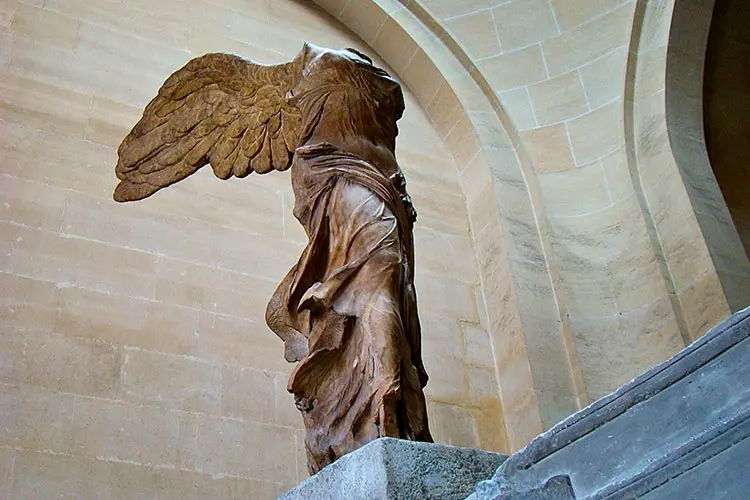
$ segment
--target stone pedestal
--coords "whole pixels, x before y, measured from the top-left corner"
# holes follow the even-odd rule
[[[281,496],[281,500],[363,500],[367,499],[388,500],[438,500],[464,499],[472,493],[478,481],[489,479],[507,457],[500,454],[439,444],[415,442],[390,438],[381,438],[341,458]]]

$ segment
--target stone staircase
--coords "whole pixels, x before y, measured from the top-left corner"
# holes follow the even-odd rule
[[[661,499],[750,499],[750,337],[750,307],[731,316],[669,360],[653,368],[611,394],[598,400],[539,436],[503,463],[492,479],[479,484],[470,500],[545,499],[611,499],[638,498]]]

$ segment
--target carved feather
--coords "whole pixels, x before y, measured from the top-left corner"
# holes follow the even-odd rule
[[[120,181],[114,192],[115,201],[131,201],[145,198],[164,187],[184,179],[209,162],[217,178],[226,179],[232,176],[243,177],[254,171],[259,173],[288,169],[299,138],[300,111],[285,100],[285,94],[296,85],[301,75],[301,57],[289,63],[273,66],[263,66],[230,54],[208,54],[192,60],[168,78],[154,99],[146,106],[143,116],[119,146],[116,173]]]

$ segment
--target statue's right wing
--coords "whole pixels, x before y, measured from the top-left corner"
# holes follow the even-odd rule
[[[120,181],[114,192],[115,201],[131,201],[146,198],[158,190],[185,178],[209,162],[216,176],[224,180],[232,176],[243,177],[254,171],[259,173],[288,169],[298,140],[300,111],[285,99],[285,94],[297,84],[302,72],[300,56],[290,63],[273,66],[263,66],[230,54],[208,54],[192,60],[168,78],[156,96],[146,107],[143,116],[119,147],[116,173]]]

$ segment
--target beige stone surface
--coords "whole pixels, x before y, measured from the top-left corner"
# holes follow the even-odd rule
[[[261,320],[266,299],[303,247],[306,238],[291,214],[292,196],[284,174],[221,183],[207,171],[135,207],[110,203],[116,147],[166,76],[193,56],[209,51],[231,51],[267,64],[291,59],[304,41],[378,51],[410,89],[397,149],[419,214],[416,233],[417,277],[433,433],[439,441],[503,451],[518,449],[542,429],[670,355],[728,313],[724,291],[741,286],[747,275],[726,270],[733,283],[717,281],[717,267],[733,261],[733,245],[710,253],[704,241],[714,233],[700,230],[677,166],[677,156],[705,155],[701,145],[672,154],[665,111],[666,66],[673,2],[649,2],[636,11],[634,0],[515,0],[506,2],[429,0],[319,0],[315,2],[248,0],[7,1],[0,3],[0,283],[0,378],[11,414],[0,445],[0,497],[37,497],[67,478],[61,493],[84,498],[118,498],[150,491],[176,498],[271,498],[306,476],[299,416],[283,386],[292,366],[282,360],[279,343]],[[700,88],[691,72],[674,77],[695,118]],[[687,181],[705,185],[705,176],[695,174]],[[673,54],[684,58],[685,40]],[[674,36],[692,32],[678,26]],[[688,140],[695,130],[679,130]]]
[[[536,119],[540,125],[544,125],[565,120],[583,114],[589,110],[580,75],[575,70],[528,87],[529,92]]]
[[[0,383],[4,384],[0,464],[3,497],[45,496],[64,476],[62,494],[85,498],[119,498],[147,493],[172,498],[272,498],[306,476],[301,417],[285,387],[292,366],[284,361],[280,341],[264,326],[263,315],[268,297],[304,247],[305,237],[291,216],[291,189],[286,174],[223,183],[206,172],[139,205],[118,205],[110,200],[117,146],[166,77],[190,58],[208,50],[227,50],[268,63],[290,60],[305,40],[337,46],[353,46],[377,56],[375,52],[318,7],[308,3],[216,0],[189,3],[178,0],[152,5],[146,1],[50,2],[10,2],[3,14],[3,36],[7,38],[0,81],[0,232],[1,318]],[[477,305],[478,279],[468,213],[451,148],[473,157],[470,121],[457,128],[460,104],[438,76],[436,65],[377,4],[340,3],[329,7],[355,30],[360,30],[397,73],[413,76],[416,95],[409,94],[397,149],[421,218],[416,233],[418,294],[425,323],[425,361],[433,377],[428,389],[440,440],[502,451],[507,446],[492,353]],[[385,7],[391,13],[398,11],[396,3]]]
[[[572,120],[568,124],[568,129],[572,150],[576,163],[580,165],[586,164],[606,156],[616,150],[624,144],[624,122],[621,101],[615,101]]]
[[[92,98],[90,94],[69,90],[12,74],[3,74],[0,90],[2,97],[2,108],[3,117],[12,121],[25,123],[57,134],[74,138],[83,138],[90,104]]]
[[[10,495],[10,489],[16,456],[15,450],[7,448],[2,448],[0,451],[0,498],[5,499],[11,498]]]
[[[683,292],[679,294],[677,298],[682,305],[689,308],[685,310],[689,328],[694,338],[698,337],[731,313],[725,303],[724,292],[717,276],[712,273],[699,278]]]
[[[2,386],[2,424],[0,428],[0,442],[2,446],[26,449],[49,450],[56,452],[70,451],[73,431],[72,421],[74,415],[75,395],[57,393],[18,386]]]
[[[513,52],[505,53],[479,61],[477,65],[495,91],[501,91],[531,84],[546,79],[548,75],[540,46],[536,44]]]
[[[517,129],[521,131],[534,128],[538,125],[531,102],[528,87],[522,87],[498,93],[498,97],[502,103],[503,109],[510,118]]]
[[[125,356],[122,350],[109,344],[93,342],[85,339],[74,339],[41,332],[36,333],[28,332],[23,335],[25,341],[22,359],[23,366],[15,370],[18,382],[53,391],[77,394],[86,394],[94,396],[104,396],[120,393],[122,389],[122,369]]]
[[[455,160],[461,165],[468,163],[479,151],[480,147],[480,141],[474,124],[468,116],[466,116],[459,119],[455,124],[452,130],[446,135],[445,140],[446,144],[450,149]]]
[[[176,409],[190,412],[210,414],[214,415],[218,414],[223,394],[223,377],[220,368],[215,363],[168,354],[151,352],[138,349],[128,348],[125,352],[121,371],[122,389],[125,395],[123,399],[137,403]]]
[[[417,51],[417,47],[415,43],[401,25],[392,18],[388,18],[384,23],[371,43],[372,48],[382,57],[388,61],[390,65],[396,73],[401,74],[411,62]]]
[[[455,94],[449,85],[443,81],[438,87],[435,94],[427,106],[427,110],[433,122],[440,133],[441,137],[445,137],[453,128],[456,124],[461,114],[461,106]]]
[[[492,15],[503,50],[507,52],[540,42],[558,34],[558,28],[550,4],[547,0],[512,0],[500,4],[492,9]]]
[[[600,210],[610,205],[611,201],[607,187],[604,171],[600,162],[559,173],[547,173],[539,176],[541,190],[550,211],[560,217],[582,215]]]
[[[595,317],[580,317],[570,316],[579,345],[579,352],[582,362],[582,369],[587,388],[592,397],[601,397],[609,392],[608,385],[617,380],[621,385],[630,380],[630,371],[633,365],[641,372],[659,362],[665,352],[674,352],[682,348],[682,340],[676,333],[677,328],[669,299],[663,295],[660,299],[640,308],[613,316]],[[642,352],[640,344],[647,341],[652,348],[647,353]],[[622,362],[623,358],[627,360],[627,364]]]
[[[57,287],[52,283],[30,279],[25,277],[3,272],[0,276],[0,282],[4,291],[1,298],[0,319],[5,327],[16,327],[22,329],[37,329],[48,331],[53,328],[57,312],[56,301]],[[13,240],[17,240],[12,226],[4,226],[3,233]]]
[[[64,456],[54,456],[32,451],[18,451],[15,456],[14,475],[10,498],[31,498],[45,496],[47,492],[53,491],[57,494],[80,499],[122,498],[158,495],[165,498],[201,499],[206,498],[227,498],[238,499],[256,495],[261,498],[274,498],[285,490],[283,485],[263,480],[252,480],[228,476],[221,477],[209,474],[142,466],[110,460],[106,461]]]
[[[549,0],[554,11],[555,17],[562,31],[567,30],[585,22],[601,16],[623,4],[626,0],[600,0],[596,2],[592,2],[585,0]]]
[[[726,265],[735,245],[724,245],[724,251],[707,251],[704,240],[720,230],[699,232],[684,185],[705,185],[707,175],[681,180],[669,144],[665,114],[666,45],[669,39],[674,2],[637,3],[623,0],[526,2],[510,1],[491,6],[478,1],[453,3],[427,0],[410,2],[407,9],[434,23],[469,74],[447,78],[477,133],[480,153],[472,158],[465,152],[477,150],[474,141],[453,140],[448,149],[458,151],[462,186],[467,199],[481,285],[484,292],[495,353],[503,352],[509,326],[521,316],[528,360],[545,359],[545,344],[530,342],[534,334],[526,324],[560,339],[570,361],[573,399],[581,403],[618,386],[648,364],[670,356],[709,320],[688,320],[677,295],[695,285],[684,270],[691,269],[715,277],[712,261]],[[523,433],[523,412],[538,404],[542,414],[561,400],[562,388],[544,380],[538,361],[530,367],[537,396],[517,405],[522,414],[502,406],[510,443]],[[620,345],[606,337],[588,337],[584,321],[565,321],[568,312],[587,318],[614,317],[621,312],[630,315]],[[690,296],[699,314],[716,319],[727,311],[716,286],[707,286]],[[641,348],[644,364],[625,362],[612,369],[599,370],[590,354],[592,348],[622,350],[635,358]],[[679,77],[688,116],[697,117],[699,91],[693,74]],[[677,55],[696,44],[690,27],[678,26],[672,31]],[[659,311],[661,333],[655,337],[639,336],[650,316],[635,311]],[[500,54],[476,53],[495,44],[485,29],[488,11],[496,23]],[[697,145],[681,155],[706,157],[695,131],[676,130]],[[724,272],[724,290],[735,288],[745,274]],[[489,124],[484,97],[497,114],[503,134]],[[472,137],[459,115],[453,129],[454,138]],[[506,145],[492,148],[493,136],[508,137]],[[706,11],[685,4],[685,17]],[[689,24],[699,31],[706,28],[705,17]],[[486,188],[489,168],[493,190]],[[500,303],[513,311],[498,313]],[[592,370],[596,371],[597,383],[590,382]]]
[[[628,57],[626,45],[614,49],[610,52],[579,67],[578,71],[584,88],[587,101],[592,109],[598,108],[624,95],[626,78],[626,68]]]
[[[569,170],[574,168],[574,161],[571,150],[570,142],[566,128],[564,124],[555,124],[526,131],[521,134],[522,138],[530,156],[535,170],[541,173],[546,172],[557,172]]]
[[[476,380],[478,385],[483,388],[482,397],[489,396],[493,394],[485,388],[490,388],[494,385],[489,382],[490,378],[494,378],[494,370],[495,362],[489,335],[486,329],[470,323],[464,323],[462,327],[466,349],[466,359],[469,364],[491,368],[488,370],[485,368],[475,368],[483,373],[479,378],[470,377],[470,382]],[[473,390],[475,390],[477,386],[471,383]]]
[[[625,148],[622,148],[601,159],[607,184],[611,199],[615,203],[634,194],[634,190],[633,181],[628,163],[627,152]]]
[[[601,16],[573,28],[564,31],[556,37],[546,40],[542,46],[551,76],[559,75],[606,54],[615,48],[627,43],[629,39],[635,3],[631,1]]]
[[[352,30],[356,32],[367,43],[372,43],[386,21],[387,15],[378,5],[378,3],[371,0],[366,0],[361,2],[354,2],[348,1],[344,7],[340,15],[341,21]]]
[[[425,108],[434,101],[443,81],[437,68],[427,54],[417,46],[417,49],[403,73],[403,78],[410,81],[410,88],[420,103],[426,103]]]
[[[482,10],[445,21],[444,26],[452,36],[458,40],[471,40],[464,47],[468,55],[474,59],[479,59],[489,57],[501,53],[501,45],[498,34],[493,13],[491,10]]]
[[[438,403],[434,403],[428,407],[430,420],[433,432],[437,440],[456,446],[473,447],[477,447],[479,437],[477,423],[474,412],[470,409],[454,405]]]
[[[664,296],[667,291],[659,265],[654,255],[651,243],[647,238],[625,250],[607,263],[607,275],[611,277],[612,291],[619,311],[627,311],[639,308]]]
[[[270,481],[285,484],[294,483],[297,473],[295,465],[296,446],[294,436],[294,429],[272,425],[202,416],[199,420],[196,447],[196,469],[214,474],[227,473],[236,476]],[[251,448],[255,453],[247,453]]]
[[[438,19],[443,19],[460,16],[470,12],[474,12],[488,8],[496,4],[496,0],[466,0],[462,2],[454,2],[450,0],[423,0],[423,6],[427,9]]]
[[[29,39],[42,44],[48,44],[67,49],[74,49],[81,22],[74,17],[45,10],[19,2],[15,7],[10,29],[18,36]]]

